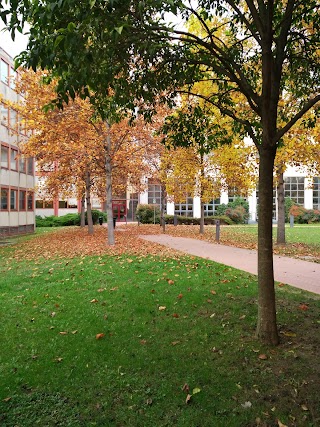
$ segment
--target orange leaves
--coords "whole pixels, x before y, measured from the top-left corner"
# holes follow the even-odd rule
[[[98,333],[99,334],[96,334],[95,338],[97,339],[95,340],[100,340],[105,337],[105,334],[103,333]]]

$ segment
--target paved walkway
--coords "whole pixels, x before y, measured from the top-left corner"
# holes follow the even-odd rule
[[[200,240],[188,238],[176,237],[168,235],[147,235],[139,237],[180,251],[185,253],[209,259],[253,274],[257,274],[257,252],[253,250],[243,249],[234,247],[211,243]],[[274,255],[274,270],[275,280],[292,286],[318,294],[320,294],[320,264],[282,256]]]

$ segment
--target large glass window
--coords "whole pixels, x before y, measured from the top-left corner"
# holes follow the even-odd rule
[[[9,148],[6,146],[1,146],[1,167],[4,168],[8,168],[8,164]]]
[[[245,192],[241,191],[236,187],[229,187],[228,190],[228,203],[230,203],[234,201],[238,198],[240,197],[246,201],[247,201],[247,195]]]
[[[156,204],[160,206],[161,204],[161,185],[153,184],[149,184],[148,187],[148,204]]]
[[[0,121],[2,125],[7,126],[8,126],[9,123],[8,122],[9,119],[8,108],[2,104],[0,104]]]
[[[33,175],[34,171],[34,162],[33,158],[28,158],[27,161],[27,174],[32,175]]]
[[[20,172],[25,173],[26,171],[26,159],[24,157],[20,156],[19,161],[19,168]]]
[[[313,178],[313,209],[315,209],[320,210],[320,177],[317,177]]]
[[[10,166],[11,170],[17,170],[18,166],[18,158],[17,160],[18,154],[18,150],[11,148],[10,153]]]
[[[185,202],[177,204],[175,204],[175,209],[174,213],[177,215],[179,215],[189,217],[193,217],[193,198],[188,196],[187,196]]]
[[[0,206],[1,210],[8,210],[8,200],[9,190],[7,189],[2,188],[1,191],[1,199]]]
[[[8,84],[9,72],[9,64],[7,63],[2,59],[1,58],[0,65],[0,77],[2,82]]]
[[[33,211],[34,209],[34,194],[32,193],[28,193],[27,200],[27,210],[29,211]]]
[[[213,200],[208,203],[204,204],[204,217],[213,216],[218,205],[220,205],[220,198],[218,198]]]
[[[18,191],[13,189],[11,189],[10,192],[10,210],[17,210],[18,204]]]
[[[20,190],[19,193],[19,210],[21,211],[25,211],[26,209],[26,191],[22,190]]]
[[[10,127],[11,129],[15,129],[17,124],[17,112],[15,110],[11,109],[10,110]]]
[[[303,177],[286,177],[288,178],[284,178],[284,196],[286,197],[290,197],[294,202],[295,203],[303,206],[304,204],[304,184],[305,178]]]

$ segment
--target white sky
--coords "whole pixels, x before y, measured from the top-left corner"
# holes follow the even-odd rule
[[[11,37],[10,33],[6,31],[3,31],[4,25],[1,20],[0,25],[0,47],[6,51],[10,56],[14,58],[16,56],[22,51],[26,49],[27,44],[28,40],[28,36],[17,32],[16,33],[15,41],[12,40]]]

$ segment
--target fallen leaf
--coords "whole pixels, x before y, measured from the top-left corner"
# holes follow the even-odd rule
[[[63,358],[62,357],[58,357],[54,360],[59,363],[62,362]]]
[[[211,290],[210,292],[212,295],[216,295],[216,291],[215,290]]]
[[[118,287],[114,287],[109,290],[112,291],[118,290]]]
[[[98,333],[100,334],[96,334],[96,340],[98,340],[102,339],[105,335],[104,333]]]
[[[286,285],[284,283],[280,283],[279,282],[278,287],[283,287]]]
[[[181,293],[180,293],[177,298],[180,299],[184,298],[183,297],[183,294]]]
[[[304,404],[302,406],[301,404],[301,409],[305,411],[308,411],[309,410],[307,406]]]
[[[8,398],[4,398],[3,401],[6,402],[10,401],[12,398],[10,397],[6,397]]]
[[[186,382],[182,388],[182,392],[183,391],[187,393],[189,393],[190,389],[188,384]]]
[[[241,404],[242,407],[246,409],[248,409],[252,407],[252,403],[249,401],[247,401],[243,404]]]
[[[61,335],[66,335],[69,333],[67,331],[63,331],[58,333]]]
[[[202,390],[199,388],[194,388],[192,392],[192,395],[194,395],[200,392]]]
[[[91,300],[90,303],[98,303],[98,300],[95,298]]]
[[[140,340],[140,344],[142,345],[146,345],[147,344],[147,340],[143,339],[144,340]]]
[[[174,341],[170,343],[173,345],[174,346],[180,343],[179,341]]]
[[[56,316],[56,312],[52,312],[50,315],[51,317],[55,317]]]
[[[173,316],[175,318],[179,318],[179,315],[177,313],[173,313],[172,317]]]
[[[73,333],[74,335],[78,333],[77,332],[79,331],[76,330],[72,331],[72,335]]]
[[[185,401],[187,405],[190,401],[192,396],[193,395],[188,394],[187,393],[186,401]]]
[[[287,425],[283,424],[279,419],[278,421],[278,427],[287,427]]]
[[[261,354],[258,356],[260,360],[267,360],[268,358],[266,354]]]
[[[159,311],[163,311],[166,310],[166,306],[159,306],[158,310],[159,308]]]
[[[173,285],[174,283],[174,281],[170,279],[167,279],[167,281],[169,285]]]
[[[299,309],[303,311],[305,311],[309,309],[308,305],[304,304],[300,304],[302,305],[299,305]]]

